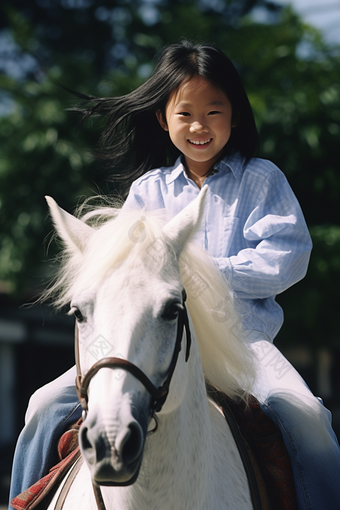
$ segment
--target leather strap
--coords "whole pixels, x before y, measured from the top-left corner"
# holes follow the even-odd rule
[[[60,492],[55,506],[55,510],[62,510],[65,501],[71,486],[79,471],[83,463],[83,459],[79,451],[71,470]]]
[[[213,386],[206,382],[206,386],[208,397],[218,405],[222,411],[235,441],[237,447],[247,476],[253,506],[255,510],[271,510],[271,506],[263,478],[256,461],[252,454],[251,450],[240,430],[237,422],[230,408],[226,399],[226,395]],[[259,486],[262,490],[260,495]]]
[[[96,484],[92,483],[92,485],[95,497],[98,510],[106,510],[105,504],[103,499],[100,487]]]
[[[77,321],[75,321],[75,330],[74,334],[75,342],[74,347],[75,345],[75,360],[76,364],[77,380],[79,376],[81,376],[80,356],[79,351],[79,331]]]
[[[59,494],[54,510],[62,510],[67,496],[72,485],[83,463],[83,459],[79,451],[71,470]],[[98,510],[106,510],[105,504],[102,495],[100,487],[96,484],[92,483],[93,490]]]
[[[124,359],[113,357],[106,357],[95,363],[88,371],[84,377],[77,379],[77,388],[80,400],[82,403],[83,399],[87,400],[87,395],[90,382],[93,377],[100,369],[105,367],[114,369],[117,368],[126,370],[136,377],[145,387],[154,399],[156,400],[162,397],[165,393],[166,389],[161,387],[157,389],[144,373],[135,365]]]

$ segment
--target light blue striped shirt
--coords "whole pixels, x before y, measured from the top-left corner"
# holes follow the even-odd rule
[[[247,162],[240,154],[224,159],[215,165],[215,172],[203,181],[209,186],[202,225],[194,237],[194,241],[204,247],[213,258],[220,270],[228,279],[239,304],[239,311],[246,329],[253,329],[263,332],[272,340],[283,324],[283,311],[275,300],[276,296],[304,277],[307,269],[312,243],[300,206],[284,174],[270,161],[254,158]],[[174,216],[198,195],[200,189],[187,175],[180,156],[173,167],[165,167],[150,171],[135,181],[132,185],[124,207],[152,210],[166,208],[170,216]]]

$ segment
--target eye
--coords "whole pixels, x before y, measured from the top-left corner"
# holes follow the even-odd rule
[[[187,116],[185,117],[190,116],[190,113],[188,112],[179,112],[178,115],[183,116]]]
[[[176,319],[182,306],[179,302],[173,302],[166,306],[164,311],[161,317],[165,320],[171,321]]]
[[[215,115],[221,113],[220,111],[212,111],[207,114],[209,115]]]
[[[70,315],[74,315],[78,323],[81,323],[86,321],[86,319],[83,315],[81,311],[76,307],[74,306],[72,306],[68,314]]]

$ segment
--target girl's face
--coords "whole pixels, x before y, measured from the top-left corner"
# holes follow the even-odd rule
[[[232,120],[233,113],[231,103],[223,91],[200,77],[197,77],[183,84],[170,98],[166,106],[166,119],[163,119],[161,112],[157,111],[157,118],[162,128],[167,131],[174,145],[183,153],[190,176],[194,175],[203,177],[213,166],[220,157],[226,144],[230,137],[233,125]]]

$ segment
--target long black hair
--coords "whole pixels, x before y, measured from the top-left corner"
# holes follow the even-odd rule
[[[182,83],[196,77],[201,77],[220,88],[228,97],[232,105],[234,119],[237,123],[226,146],[224,155],[239,152],[249,159],[253,156],[257,145],[257,130],[249,101],[236,68],[225,54],[211,45],[203,44],[196,45],[184,40],[165,47],[158,55],[156,67],[148,80],[129,94],[120,97],[100,98],[80,95],[84,100],[81,106],[71,109],[83,115],[82,122],[91,116],[106,116],[108,121],[99,141],[99,145],[95,155],[109,164],[112,169],[114,180],[124,181],[128,186],[134,180],[151,169],[172,165],[181,152],[173,145],[167,132],[161,128],[156,117],[156,111],[161,110],[164,120],[166,105],[171,95],[179,88]]]

